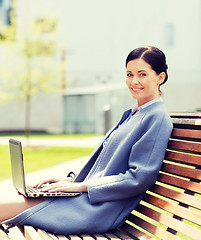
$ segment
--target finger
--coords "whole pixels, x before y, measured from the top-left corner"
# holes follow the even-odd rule
[[[72,183],[60,181],[60,182],[57,183],[53,183],[48,186],[43,188],[42,190],[41,188],[41,191],[48,192],[53,192],[58,191],[56,192],[61,191],[67,192],[69,191],[68,189],[72,187]]]
[[[45,192],[58,188],[59,187],[63,187],[64,184],[58,183],[51,183],[50,185],[46,186],[40,190]]]
[[[55,178],[52,178],[48,179],[42,180],[33,187],[35,187],[39,188],[43,186],[45,184],[51,183],[55,183],[59,181],[60,180]]]
[[[58,192],[77,192],[75,189],[67,187],[63,186],[65,187],[60,186],[62,187],[59,187],[52,189],[48,191],[49,193]]]
[[[43,180],[39,182],[36,186],[38,188],[39,188],[43,187],[43,185],[51,183],[50,182],[50,180]]]
[[[44,184],[47,182],[44,180],[42,180],[40,181],[34,185],[33,186],[33,187],[38,188],[39,188]]]
[[[71,183],[70,184],[60,185],[55,186],[55,187],[48,190],[48,192],[79,192],[79,190],[76,185],[75,185]]]
[[[53,189],[52,189],[47,192],[53,193],[51,192],[67,192],[67,189],[64,187],[58,187]]]

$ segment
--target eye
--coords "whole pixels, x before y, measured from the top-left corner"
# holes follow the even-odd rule
[[[140,73],[140,77],[145,77],[146,75],[146,73]]]
[[[133,74],[131,73],[127,73],[127,77],[133,77]]]

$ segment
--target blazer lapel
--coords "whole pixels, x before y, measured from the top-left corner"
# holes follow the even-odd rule
[[[108,132],[105,136],[103,140],[104,141],[112,132],[113,131],[119,127],[119,125],[120,125],[127,119],[131,112],[131,109],[130,109],[126,111],[125,111],[122,116],[119,122],[110,130]]]
[[[124,121],[128,118],[131,113],[131,109],[130,109],[126,111],[125,111],[123,115],[122,116],[122,117],[117,125],[118,126],[124,122],[122,121]]]

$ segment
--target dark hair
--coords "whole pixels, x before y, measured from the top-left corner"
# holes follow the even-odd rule
[[[126,59],[126,68],[128,63],[128,62],[132,61],[132,60],[141,58],[150,65],[155,72],[159,75],[161,72],[165,72],[166,76],[164,82],[159,85],[161,85],[165,83],[167,81],[168,77],[167,71],[168,67],[166,63],[166,57],[164,53],[159,49],[155,47],[151,46],[147,46],[149,47],[143,47],[137,48],[130,52]]]

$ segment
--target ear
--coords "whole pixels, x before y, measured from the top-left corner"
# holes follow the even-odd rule
[[[164,72],[162,72],[159,74],[158,83],[160,85],[164,82],[166,75],[166,73]]]

